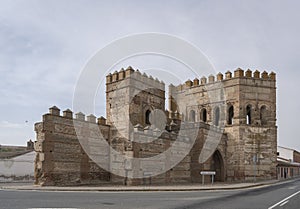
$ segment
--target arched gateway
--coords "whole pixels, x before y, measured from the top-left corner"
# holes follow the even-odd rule
[[[215,181],[225,181],[224,168],[224,162],[221,154],[217,149],[212,156],[211,166],[211,170],[216,172],[215,179]]]

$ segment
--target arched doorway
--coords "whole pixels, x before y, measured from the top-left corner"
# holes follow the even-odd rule
[[[212,162],[211,167],[212,171],[215,171],[216,173],[215,177],[215,181],[225,181],[224,168],[224,164],[223,159],[221,153],[217,150],[216,150],[213,155],[212,158]]]

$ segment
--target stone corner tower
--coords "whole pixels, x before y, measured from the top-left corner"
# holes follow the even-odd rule
[[[271,179],[276,177],[277,139],[276,112],[276,74],[272,72],[268,74],[266,71],[261,73],[257,70],[254,72],[248,69],[247,72],[239,68],[234,71],[233,77],[231,72],[226,72],[224,81],[222,80],[225,92],[226,99],[225,126],[225,132],[228,136],[227,149],[227,180],[232,181],[241,180],[245,181],[259,179]]]

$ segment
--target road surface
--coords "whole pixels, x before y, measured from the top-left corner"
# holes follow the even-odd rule
[[[181,209],[185,208],[192,209],[265,209],[300,209],[300,180],[294,181],[286,182],[273,185],[249,189],[209,191],[161,192],[57,192],[35,191],[26,191],[0,190],[0,209],[16,209],[39,208],[66,208],[95,209],[104,209],[108,208],[115,209],[127,208],[160,209]]]

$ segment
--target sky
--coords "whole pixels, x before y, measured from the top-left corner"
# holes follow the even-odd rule
[[[277,109],[278,145],[300,150],[300,142],[298,128],[298,122],[300,118],[299,78],[300,54],[300,15],[298,11],[300,5],[298,1],[281,1],[277,0],[253,1],[234,0],[225,1],[203,0],[162,1],[158,0],[146,1],[105,1],[55,0],[51,1],[15,0],[0,0],[0,144],[23,145],[30,139],[35,140],[34,123],[41,121],[42,115],[48,112],[48,108],[55,105],[64,110],[72,107],[74,89],[82,71],[89,60],[101,49],[116,40],[129,35],[149,32],[169,34],[185,40],[197,47],[203,52],[214,66],[217,72],[233,71],[239,67],[245,69],[273,71],[277,73]],[[167,69],[169,61],[162,61],[150,56],[145,59],[138,58],[120,63],[117,67],[121,66],[126,67],[130,64],[134,67],[145,70],[158,68],[162,62]],[[105,115],[104,104],[104,86],[100,86],[97,105],[96,116]],[[180,75],[183,80],[189,78],[189,73]]]

